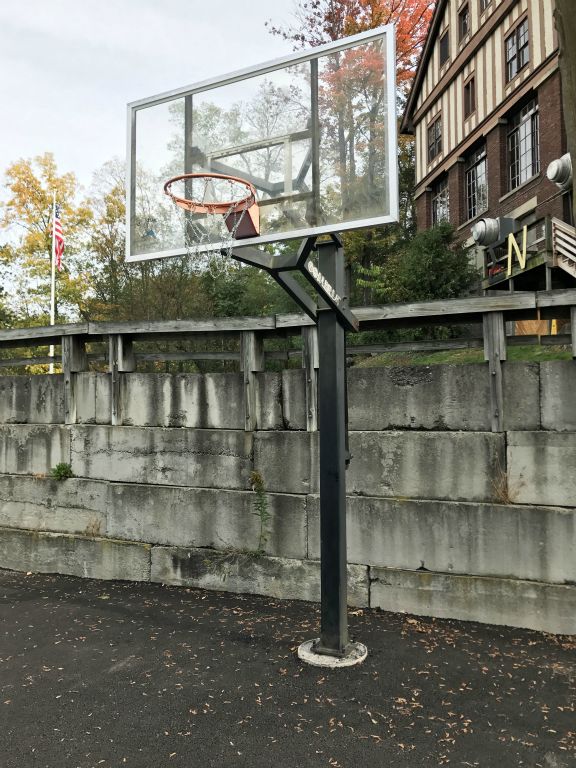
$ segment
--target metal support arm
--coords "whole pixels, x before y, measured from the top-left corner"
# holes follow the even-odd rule
[[[299,271],[312,286],[325,303],[335,312],[345,329],[353,332],[358,331],[359,323],[354,314],[348,309],[346,297],[343,296],[342,289],[338,290],[315,264],[309,260],[312,253],[328,245],[334,254],[333,258],[339,258],[342,251],[342,243],[336,235],[332,235],[330,243],[317,243],[317,237],[306,238],[302,243],[297,255],[275,255],[249,247],[232,249],[232,258],[243,263],[263,269],[287,292],[308,316],[317,321],[317,306],[299,284],[286,272]]]

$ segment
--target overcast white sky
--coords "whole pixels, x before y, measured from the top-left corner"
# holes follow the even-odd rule
[[[284,25],[293,21],[294,0],[245,0],[83,0],[0,0],[0,174],[13,161],[53,151],[60,172],[73,171],[85,187],[89,186],[93,172],[114,156],[125,157],[126,103],[285,55],[292,51],[292,44],[269,33],[264,22]]]

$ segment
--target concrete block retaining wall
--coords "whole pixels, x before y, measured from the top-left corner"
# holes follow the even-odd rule
[[[75,382],[76,424],[64,424],[62,376],[0,377],[0,567],[110,579],[145,580],[309,600],[319,599],[318,433],[306,431],[305,379],[302,370],[257,374],[257,431],[244,432],[243,380],[239,374],[124,374],[122,378],[122,426],[110,426],[111,388],[107,374],[80,373]],[[491,433],[488,371],[484,365],[351,369],[349,375],[350,446],[353,458],[348,474],[348,523],[349,597],[351,604],[576,634],[576,406],[573,399],[576,366],[571,360],[535,364],[504,364],[505,432]],[[262,553],[255,554],[261,532],[249,476],[256,469],[264,478],[270,515]],[[75,477],[60,482],[49,477],[51,469],[60,462],[70,463]]]

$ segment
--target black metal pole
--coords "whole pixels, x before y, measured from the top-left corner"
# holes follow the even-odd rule
[[[317,243],[316,236],[305,239],[296,257],[271,256],[250,248],[233,250],[234,259],[266,270],[318,325],[319,366],[318,395],[320,472],[321,620],[320,638],[302,643],[298,650],[299,658],[312,665],[328,667],[352,666],[363,661],[367,654],[367,647],[359,642],[350,643],[348,638],[347,605],[346,477],[346,469],[349,464],[346,376],[346,330],[358,331],[358,320],[349,309],[345,289],[345,269],[343,247],[337,235],[331,235],[331,241]],[[322,301],[318,308],[298,283],[285,273],[297,269],[313,287]],[[315,249],[318,254],[318,266],[308,261]]]
[[[346,415],[345,330],[334,309],[318,309],[319,384],[320,478],[321,593],[321,634],[319,643],[314,649],[316,653],[337,656],[345,655],[348,644],[347,611],[346,487],[347,433]],[[344,279],[345,275],[343,250],[334,242],[318,244],[319,270],[340,295],[344,296]]]

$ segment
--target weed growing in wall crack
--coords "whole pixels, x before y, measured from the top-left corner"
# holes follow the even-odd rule
[[[268,539],[269,531],[268,525],[271,517],[268,507],[268,500],[265,490],[263,477],[259,472],[253,471],[250,475],[250,482],[255,495],[253,514],[259,518],[260,523],[258,545],[257,550],[260,554],[264,552],[265,545]]]
[[[250,484],[255,495],[252,514],[259,518],[260,522],[257,549],[245,549],[229,548],[225,550],[211,552],[210,557],[204,560],[207,570],[220,575],[222,582],[226,580],[233,569],[239,570],[248,562],[265,554],[265,547],[269,534],[269,523],[271,516],[268,507],[268,500],[262,476],[259,472],[253,471],[250,475]]]
[[[61,462],[51,469],[50,475],[53,478],[60,481],[74,477],[71,465],[68,463]]]

